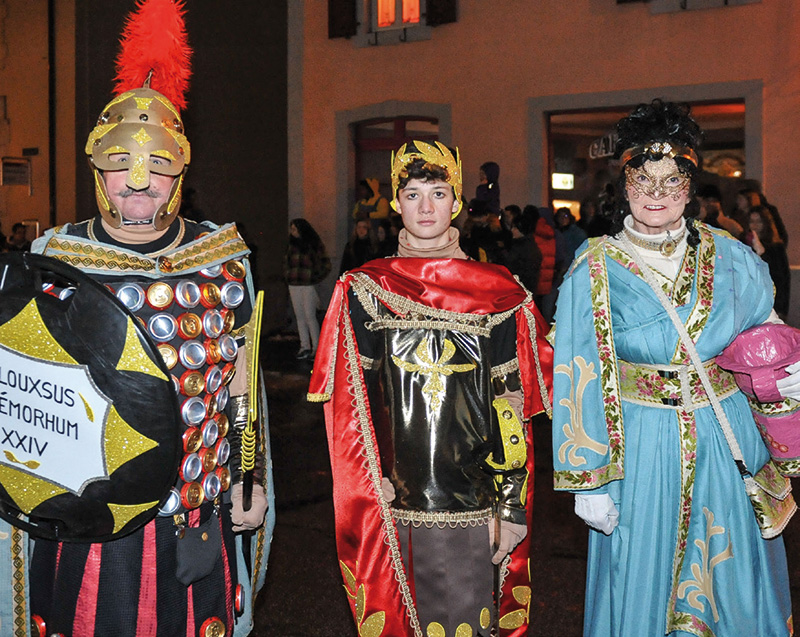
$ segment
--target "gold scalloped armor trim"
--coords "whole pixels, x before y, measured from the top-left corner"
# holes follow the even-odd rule
[[[552,419],[552,407],[543,374],[541,364],[537,342],[537,328],[534,315],[527,307],[523,308],[524,315],[528,323],[531,343],[536,371],[538,384],[542,403],[549,418]]]
[[[391,328],[454,329],[483,336],[489,336],[493,327],[497,326],[523,306],[529,303],[532,298],[531,293],[527,290],[525,299],[518,305],[504,312],[490,315],[471,313],[461,313],[433,308],[387,291],[364,273],[355,273],[351,275],[351,285],[362,305],[374,321],[366,327],[372,331]],[[370,300],[370,295],[386,305],[398,318],[384,316],[379,313],[374,302]]]
[[[331,395],[327,393],[307,393],[307,402],[317,402],[321,403],[331,400]]]
[[[159,265],[159,259],[168,254],[171,267],[165,274],[174,275],[194,269],[199,269],[217,261],[222,261],[247,251],[247,247],[234,226],[214,232],[192,242],[186,246],[154,258],[118,248],[108,248],[78,237],[65,237],[53,235],[46,244],[43,254],[79,268],[113,272],[156,272],[163,269]]]

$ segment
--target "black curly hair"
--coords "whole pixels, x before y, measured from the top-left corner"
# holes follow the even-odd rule
[[[290,242],[301,245],[304,249],[317,249],[324,244],[316,231],[310,223],[305,218],[295,218],[290,221],[290,226],[294,225],[298,232],[299,238],[290,237]]]
[[[447,181],[448,177],[448,173],[445,168],[428,163],[425,159],[419,158],[409,162],[406,166],[405,175],[400,177],[398,181],[398,187],[395,196],[397,196],[400,190],[404,189],[412,179],[417,179],[424,182],[430,182],[438,180]]]
[[[690,107],[684,103],[665,102],[660,99],[655,99],[648,104],[640,104],[626,117],[619,121],[616,127],[617,141],[615,157],[619,158],[624,151],[633,147],[658,142],[668,142],[674,146],[684,146],[690,148],[696,152],[702,142],[703,134],[699,126],[690,115]],[[674,157],[679,171],[690,178],[689,200],[684,212],[687,222],[688,235],[687,240],[693,247],[699,243],[699,234],[693,223],[699,212],[699,205],[694,197],[696,188],[696,178],[701,169],[691,161],[683,157]],[[627,197],[625,171],[621,170],[616,190],[616,197],[610,233],[614,236],[623,230],[623,220],[631,211]],[[661,153],[649,152],[633,157],[626,165],[636,168],[640,167],[647,161],[658,161],[664,157]],[[698,157],[698,164],[703,164]]]

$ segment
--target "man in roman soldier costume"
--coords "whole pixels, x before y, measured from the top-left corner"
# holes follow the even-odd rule
[[[527,633],[530,596],[529,547],[527,537],[531,521],[533,458],[531,416],[550,408],[551,349],[544,339],[545,326],[529,292],[501,266],[470,261],[459,248],[457,230],[450,224],[461,208],[462,173],[459,160],[444,144],[416,142],[402,146],[392,160],[393,206],[403,217],[397,258],[375,260],[342,276],[337,285],[322,329],[308,400],[324,402],[333,474],[337,545],[341,569],[360,634],[402,636],[488,635],[500,625],[501,634],[519,636]]]
[[[130,421],[140,414],[153,421],[174,419],[175,451],[163,497],[151,503],[157,510],[155,517],[128,501],[108,504],[110,525],[103,529],[101,515],[85,541],[80,534],[65,537],[70,525],[57,526],[54,540],[36,538],[29,572],[13,577],[30,588],[30,608],[20,602],[14,612],[15,631],[26,634],[20,618],[29,613],[34,635],[202,636],[247,635],[252,627],[252,602],[263,581],[274,518],[264,395],[257,382],[257,347],[261,299],[254,294],[247,247],[233,225],[196,224],[178,216],[183,179],[191,157],[180,114],[190,72],[181,0],[140,0],[123,33],[115,96],[103,110],[84,148],[93,172],[99,214],[88,221],[58,227],[37,241],[32,251],[79,269],[107,287],[128,310],[128,342],[134,328],[145,330],[156,353],[153,366],[143,356],[129,356],[128,368],[163,378],[171,398],[161,404],[132,385],[114,408],[120,417],[104,424],[107,439],[115,422],[120,444],[105,443],[103,461],[111,477],[125,474],[145,485],[152,477],[147,471],[137,476],[127,469],[144,460],[124,453],[134,445],[152,446]],[[3,483],[16,507],[35,518],[40,505]],[[138,401],[138,409],[127,409],[124,401]],[[127,525],[140,514],[146,523]],[[67,298],[62,289],[51,292]]]

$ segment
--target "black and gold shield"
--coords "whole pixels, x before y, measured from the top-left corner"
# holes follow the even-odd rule
[[[30,253],[0,254],[0,517],[40,537],[69,541],[104,541],[127,534],[151,520],[175,480],[181,454],[180,439],[181,427],[175,389],[157,349],[138,320],[103,286],[79,270],[53,259]]]

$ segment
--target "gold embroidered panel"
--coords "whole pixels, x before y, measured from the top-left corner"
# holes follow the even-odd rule
[[[115,273],[138,272],[147,273],[178,274],[207,267],[212,263],[224,261],[248,252],[248,248],[237,232],[235,226],[231,225],[212,233],[205,235],[183,247],[156,257],[152,257],[120,248],[112,247],[79,237],[73,237],[61,234],[54,234],[48,241],[43,254],[82,269]]]

